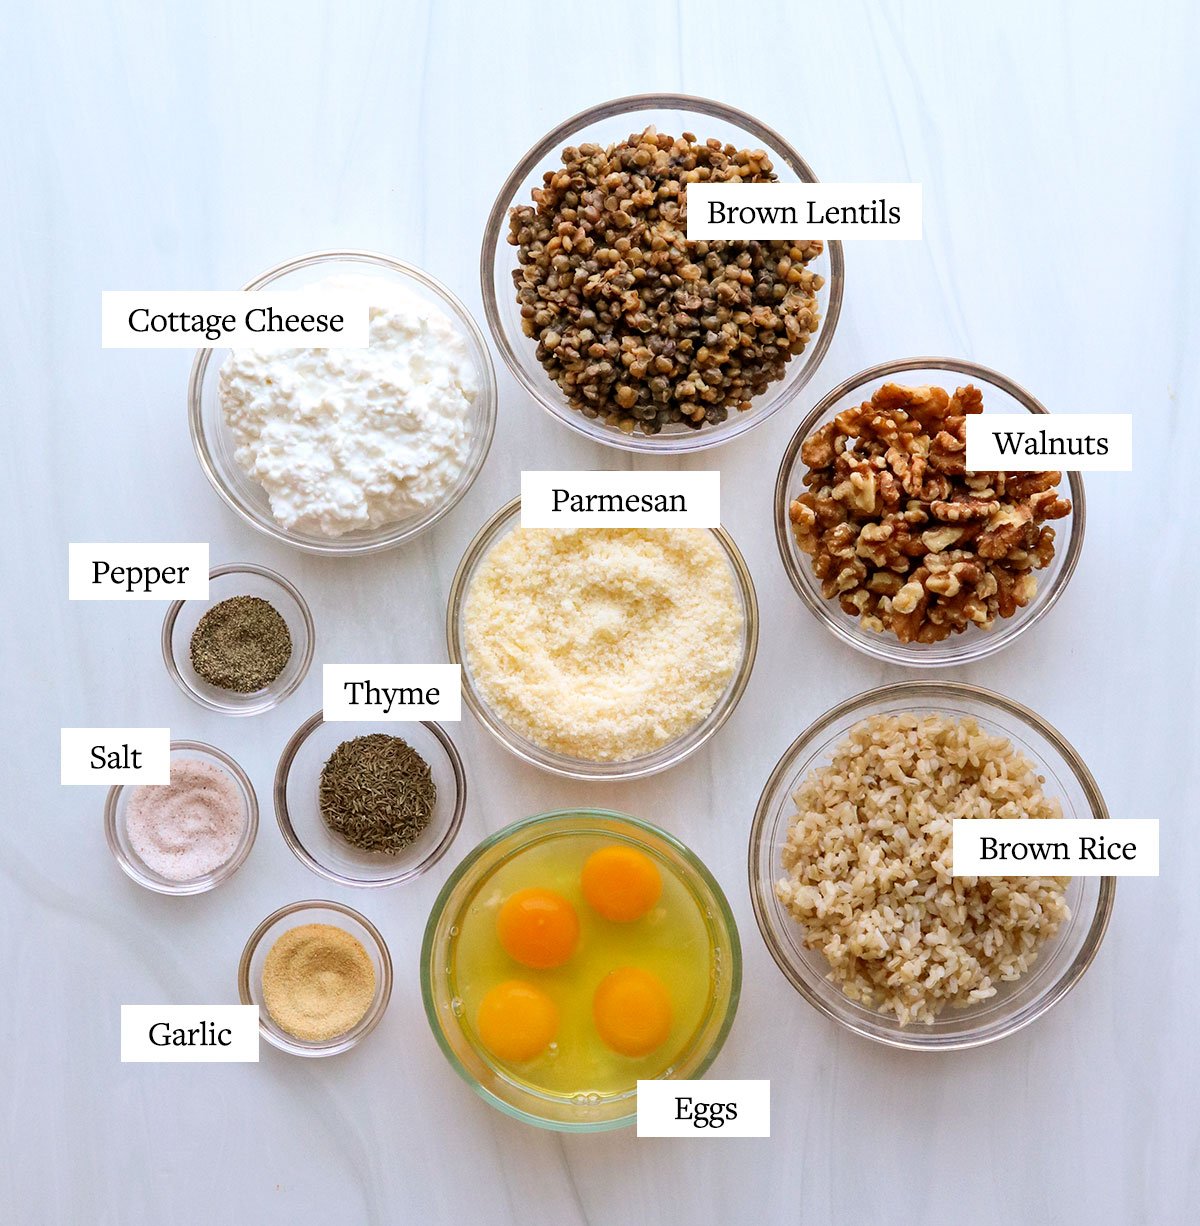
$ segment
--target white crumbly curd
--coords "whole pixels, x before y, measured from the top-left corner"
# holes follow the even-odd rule
[[[466,338],[448,313],[401,284],[381,278],[348,275],[327,278],[298,292],[358,292],[371,301],[369,349],[237,349],[230,352],[219,371],[219,396],[224,420],[235,438],[237,464],[266,490],[274,519],[290,530],[330,537],[394,523],[424,513],[444,500],[464,468],[469,446],[469,412],[479,389]]]
[[[677,739],[708,717],[738,667],[744,623],[731,569],[715,537],[706,529],[513,529],[497,543],[479,565],[468,592],[465,607],[467,664],[483,698],[509,727],[540,746],[571,757],[597,762],[620,762],[647,755]]]

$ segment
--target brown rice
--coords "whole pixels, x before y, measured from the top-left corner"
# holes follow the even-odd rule
[[[1045,797],[1037,767],[1005,738],[985,731],[972,717],[952,718],[936,714],[899,713],[873,716],[852,728],[826,765],[811,771],[793,796],[796,807],[781,858],[788,875],[776,884],[777,897],[804,927],[806,945],[825,954],[831,978],[850,999],[896,1016],[902,1026],[914,1021],[932,1023],[946,1003],[962,1008],[994,996],[999,982],[1016,980],[1031,968],[1040,947],[1070,915],[1064,896],[1069,877],[952,877],[951,824],[955,818],[1060,818],[1059,801]]]

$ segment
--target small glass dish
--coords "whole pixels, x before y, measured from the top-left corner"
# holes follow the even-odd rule
[[[377,1026],[387,1008],[393,984],[393,968],[390,953],[380,932],[367,918],[348,906],[331,900],[303,900],[282,907],[265,918],[251,934],[243,950],[238,968],[238,990],[241,1003],[259,1007],[259,1032],[273,1046],[292,1055],[315,1058],[337,1055],[355,1046]],[[300,1039],[279,1027],[266,1008],[262,994],[262,974],[266,957],[275,942],[288,931],[304,924],[323,924],[341,928],[357,939],[369,954],[375,970],[375,996],[365,1014],[351,1030],[326,1040],[314,1041]]]
[[[478,688],[467,660],[465,604],[478,567],[502,537],[520,526],[520,497],[503,506],[484,524],[466,550],[451,585],[447,611],[447,643],[450,661],[462,665],[463,697],[478,720],[514,755],[533,765],[567,778],[598,781],[647,777],[676,765],[701,747],[723,725],[735,709],[748,682],[756,656],[759,628],[758,602],[750,572],[735,542],[724,528],[709,529],[719,543],[732,572],[743,623],[741,650],[737,666],[725,689],[707,716],[677,739],[646,755],[617,762],[599,762],[571,757],[542,747],[509,726],[489,705]]]
[[[557,166],[562,148],[588,142],[604,145],[624,139],[652,124],[673,137],[689,130],[701,141],[713,137],[741,148],[761,148],[769,154],[780,183],[817,182],[814,172],[790,143],[770,127],[742,111],[703,97],[663,93],[628,96],[602,103],[565,120],[546,135],[523,157],[500,189],[485,227],[480,266],[485,313],[492,336],[506,364],[530,395],[557,420],[590,439],[625,450],[662,455],[699,451],[737,438],[791,402],[810,380],[827,352],[837,325],[843,296],[844,264],[841,243],[832,240],[808,267],[824,276],[825,284],[819,293],[820,326],[803,353],[788,360],[784,377],[776,381],[743,412],[732,410],[725,422],[694,429],[678,424],[655,435],[629,434],[574,409],[537,360],[535,341],[524,335],[511,274],[517,266],[515,249],[507,241],[510,209],[531,203],[531,189],[542,186],[543,174]]]
[[[999,984],[996,996],[961,1009],[947,1005],[932,1024],[915,1022],[903,1027],[894,1016],[852,1001],[827,976],[828,966],[822,953],[805,947],[803,927],[776,897],[774,886],[785,874],[780,857],[795,808],[792,796],[808,773],[829,761],[833,751],[855,725],[876,713],[939,713],[953,718],[974,717],[986,732],[1003,736],[1038,765],[1047,795],[1060,800],[1064,819],[1107,820],[1106,804],[1088,768],[1061,734],[1033,711],[999,694],[966,683],[909,681],[867,691],[832,708],[801,734],[776,765],[758,801],[749,842],[749,885],[756,921],[769,951],[792,986],[816,1009],[853,1032],[889,1046],[928,1052],[974,1047],[1011,1035],[1041,1016],[1071,990],[1095,959],[1111,915],[1116,887],[1115,877],[1072,877],[1066,891],[1070,917],[1042,947],[1030,970],[1015,981]]]
[[[350,274],[396,281],[423,298],[440,306],[457,322],[471,354],[478,381],[478,393],[470,409],[471,444],[462,471],[441,502],[418,515],[371,529],[357,530],[333,537],[283,527],[273,516],[265,489],[242,470],[236,459],[234,440],[224,420],[218,393],[218,373],[229,349],[198,349],[192,368],[188,390],[190,431],[196,454],[207,479],[227,506],[254,529],[311,553],[335,556],[366,554],[394,547],[432,526],[461,500],[480,472],[491,445],[496,415],[496,386],[493,364],[482,333],[466,309],[445,286],[413,265],[370,251],[336,250],[308,254],[275,266],[244,285],[243,290],[296,290],[330,276]]]
[[[983,392],[984,412],[1046,414],[1046,408],[1027,391],[1002,374],[969,361],[936,357],[917,357],[878,364],[856,374],[835,387],[812,410],[794,434],[784,454],[775,484],[775,530],[779,554],[793,587],[822,624],[845,643],[881,661],[917,667],[932,667],[973,663],[1000,651],[1042,618],[1056,603],[1074,572],[1082,547],[1086,517],[1083,479],[1079,472],[1064,473],[1073,509],[1065,519],[1050,522],[1055,531],[1055,555],[1049,567],[1034,572],[1038,589],[1032,601],[1008,618],[998,619],[990,630],[971,628],[937,643],[902,643],[890,632],[879,633],[863,628],[856,617],[846,614],[835,599],[825,599],[812,568],[812,559],[798,547],[789,517],[790,502],[807,490],[802,481],[807,469],[799,454],[804,441],[816,430],[844,410],[866,400],[881,384],[894,381],[908,386],[939,385],[952,392],[958,386],[971,382]]]
[[[298,589],[284,577],[266,567],[250,564],[220,566],[211,570],[208,600],[179,600],[168,606],[161,632],[162,655],[169,676],[189,698],[207,709],[234,716],[250,716],[277,707],[300,686],[309,670],[315,649],[315,628],[309,607]],[[202,616],[216,604],[235,596],[254,596],[268,601],[287,622],[293,648],[287,664],[270,686],[250,693],[241,693],[215,686],[202,679],[191,665],[191,638]]]
[[[126,825],[126,808],[133,793],[141,784],[114,785],[108,792],[105,808],[105,834],[109,848],[120,867],[137,884],[156,893],[183,896],[205,893],[224,883],[240,868],[250,853],[258,831],[259,812],[256,794],[251,780],[234,759],[219,749],[199,741],[173,740],[170,746],[170,760],[197,759],[210,763],[225,771],[235,782],[242,799],[246,820],[242,834],[232,855],[219,867],[197,878],[179,881],[162,876],[144,863],[131,844]]]
[[[420,960],[421,990],[430,1027],[452,1067],[487,1103],[514,1118],[547,1129],[566,1132],[598,1132],[622,1127],[635,1121],[637,1103],[636,1086],[622,1093],[567,1096],[540,1090],[507,1074],[477,1043],[455,986],[454,950],[464,914],[484,882],[505,862],[540,842],[573,835],[597,835],[636,847],[674,872],[706,919],[711,967],[710,989],[703,1016],[694,1034],[663,1075],[675,1079],[701,1078],[717,1057],[731,1029],[738,1006],[742,979],[742,952],[736,922],[724,892],[702,861],[685,845],[657,827],[625,814],[602,809],[567,809],[534,816],[510,824],[478,844],[455,869],[434,904],[425,931]]]
[[[285,841],[297,858],[314,872],[344,886],[383,887],[402,884],[424,873],[446,853],[461,826],[466,802],[466,776],[458,750],[444,728],[436,722],[356,721],[326,721],[318,711],[300,726],[284,748],[277,767],[274,785],[275,814]],[[360,851],[327,827],[320,811],[318,795],[321,771],[332,753],[345,741],[378,732],[402,738],[428,762],[438,795],[428,827],[399,855]]]

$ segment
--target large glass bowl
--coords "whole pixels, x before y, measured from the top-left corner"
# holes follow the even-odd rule
[[[447,643],[450,660],[462,666],[463,697],[474,715],[508,750],[526,762],[565,777],[586,780],[638,779],[672,767],[699,749],[729,718],[739,701],[749,679],[757,649],[759,615],[755,591],[748,567],[731,536],[722,528],[710,529],[721,547],[732,572],[743,623],[740,659],[725,689],[706,718],[673,741],[648,754],[617,762],[600,762],[567,756],[539,745],[509,726],[485,699],[472,674],[467,653],[465,605],[474,577],[483,561],[503,536],[520,526],[520,497],[501,508],[484,524],[464,554],[451,586],[447,612]]]
[[[640,848],[678,876],[705,915],[710,934],[711,986],[706,1012],[693,1037],[665,1075],[673,1079],[699,1078],[715,1060],[732,1026],[740,994],[743,958],[736,923],[721,887],[698,857],[678,840],[654,826],[624,814],[600,809],[559,810],[518,821],[483,840],[457,867],[436,900],[425,931],[420,963],[422,993],[431,1029],[452,1067],[486,1102],[513,1117],[547,1129],[568,1132],[596,1132],[631,1124],[636,1116],[636,1087],[620,1094],[565,1096],[541,1092],[509,1076],[476,1042],[454,985],[454,944],[463,915],[480,886],[502,863],[542,840],[576,834],[600,835]]]
[[[492,441],[496,411],[496,385],[493,365],[484,337],[467,310],[445,286],[411,264],[369,251],[337,250],[307,254],[271,268],[246,284],[243,290],[296,290],[327,277],[350,274],[397,282],[420,297],[441,307],[456,323],[465,340],[477,375],[478,393],[469,410],[470,445],[463,468],[440,502],[420,513],[373,529],[357,530],[333,537],[283,527],[273,516],[265,490],[236,463],[234,438],[226,425],[219,400],[218,373],[229,349],[203,349],[196,352],[189,383],[189,424],[195,452],[207,479],[227,506],[254,529],[311,553],[335,556],[364,554],[394,547],[429,528],[461,500],[481,470]]]
[[[796,431],[785,452],[777,476],[774,501],[775,530],[779,554],[793,587],[820,622],[843,642],[881,661],[916,667],[959,665],[978,661],[1002,649],[1040,620],[1055,605],[1075,570],[1082,547],[1086,517],[1083,479],[1079,472],[1064,473],[1073,509],[1066,518],[1050,523],[1056,533],[1054,558],[1047,568],[1034,572],[1038,589],[1032,601],[1008,618],[998,618],[990,631],[973,627],[937,643],[902,643],[889,631],[881,633],[863,628],[857,617],[844,613],[837,600],[824,598],[810,558],[797,544],[788,513],[791,501],[807,490],[802,481],[807,469],[800,455],[803,443],[813,432],[846,409],[864,402],[882,383],[895,382],[910,386],[939,385],[951,390],[969,382],[981,388],[985,412],[1046,414],[1044,406],[1018,384],[1000,373],[969,361],[939,357],[916,357],[882,363],[857,373],[833,389],[816,405]]]
[[[765,943],[782,972],[801,995],[818,1010],[855,1033],[890,1046],[925,1051],[940,1051],[978,1046],[1015,1033],[1047,1011],[1070,991],[1094,960],[1111,916],[1116,886],[1115,877],[1074,877],[1066,890],[1071,916],[1042,947],[1030,970],[1016,981],[1000,984],[996,996],[962,1009],[947,1006],[932,1024],[914,1023],[902,1027],[895,1017],[850,1000],[827,976],[828,966],[822,953],[805,947],[803,927],[776,897],[774,884],[786,874],[780,857],[795,808],[791,797],[809,772],[829,762],[833,751],[854,725],[877,713],[934,712],[953,717],[973,716],[988,733],[1004,736],[1040,767],[1046,795],[1060,800],[1064,819],[1107,820],[1107,807],[1091,773],[1062,735],[1033,711],[1006,697],[965,683],[909,681],[870,690],[834,707],[803,732],[778,762],[758,802],[749,843],[749,886],[756,919]]]
[[[517,266],[516,249],[507,242],[510,209],[531,203],[531,189],[541,186],[543,174],[558,165],[562,148],[588,142],[604,145],[620,141],[652,124],[674,137],[688,130],[702,141],[712,136],[741,148],[761,148],[769,154],[780,183],[817,182],[816,175],[794,147],[776,131],[744,112],[706,98],[666,93],[622,97],[588,109],[557,125],[525,155],[503,184],[488,219],[482,244],[480,271],[487,323],[503,359],[529,394],[556,419],[587,438],[622,449],[663,455],[701,450],[740,436],[791,402],[809,381],[826,354],[837,324],[843,293],[844,265],[840,242],[826,242],[823,254],[807,266],[824,276],[825,284],[818,296],[821,324],[804,351],[788,360],[784,377],[774,383],[744,412],[732,410],[725,422],[694,429],[678,424],[656,435],[628,434],[599,420],[590,420],[571,406],[537,360],[535,341],[524,335],[511,274]]]

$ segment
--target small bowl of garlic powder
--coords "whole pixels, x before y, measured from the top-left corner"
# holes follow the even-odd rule
[[[328,251],[297,257],[254,278],[244,289],[295,292],[298,300],[321,291],[364,297],[370,305],[370,344],[365,348],[247,348],[198,350],[189,385],[189,421],[194,448],[205,475],[227,506],[259,531],[312,553],[340,556],[373,552],[396,546],[430,527],[462,498],[482,468],[491,443],[497,413],[494,368],[481,331],[461,303],[444,286],[413,265],[369,251]]]
[[[463,666],[463,697],[474,714],[506,748],[529,763],[565,777],[592,780],[640,778],[667,769],[699,749],[730,717],[748,682],[758,643],[758,607],[752,579],[740,551],[724,528],[581,529],[527,529],[520,526],[520,498],[499,510],[480,530],[466,552],[452,585],[446,619],[450,660]]]

